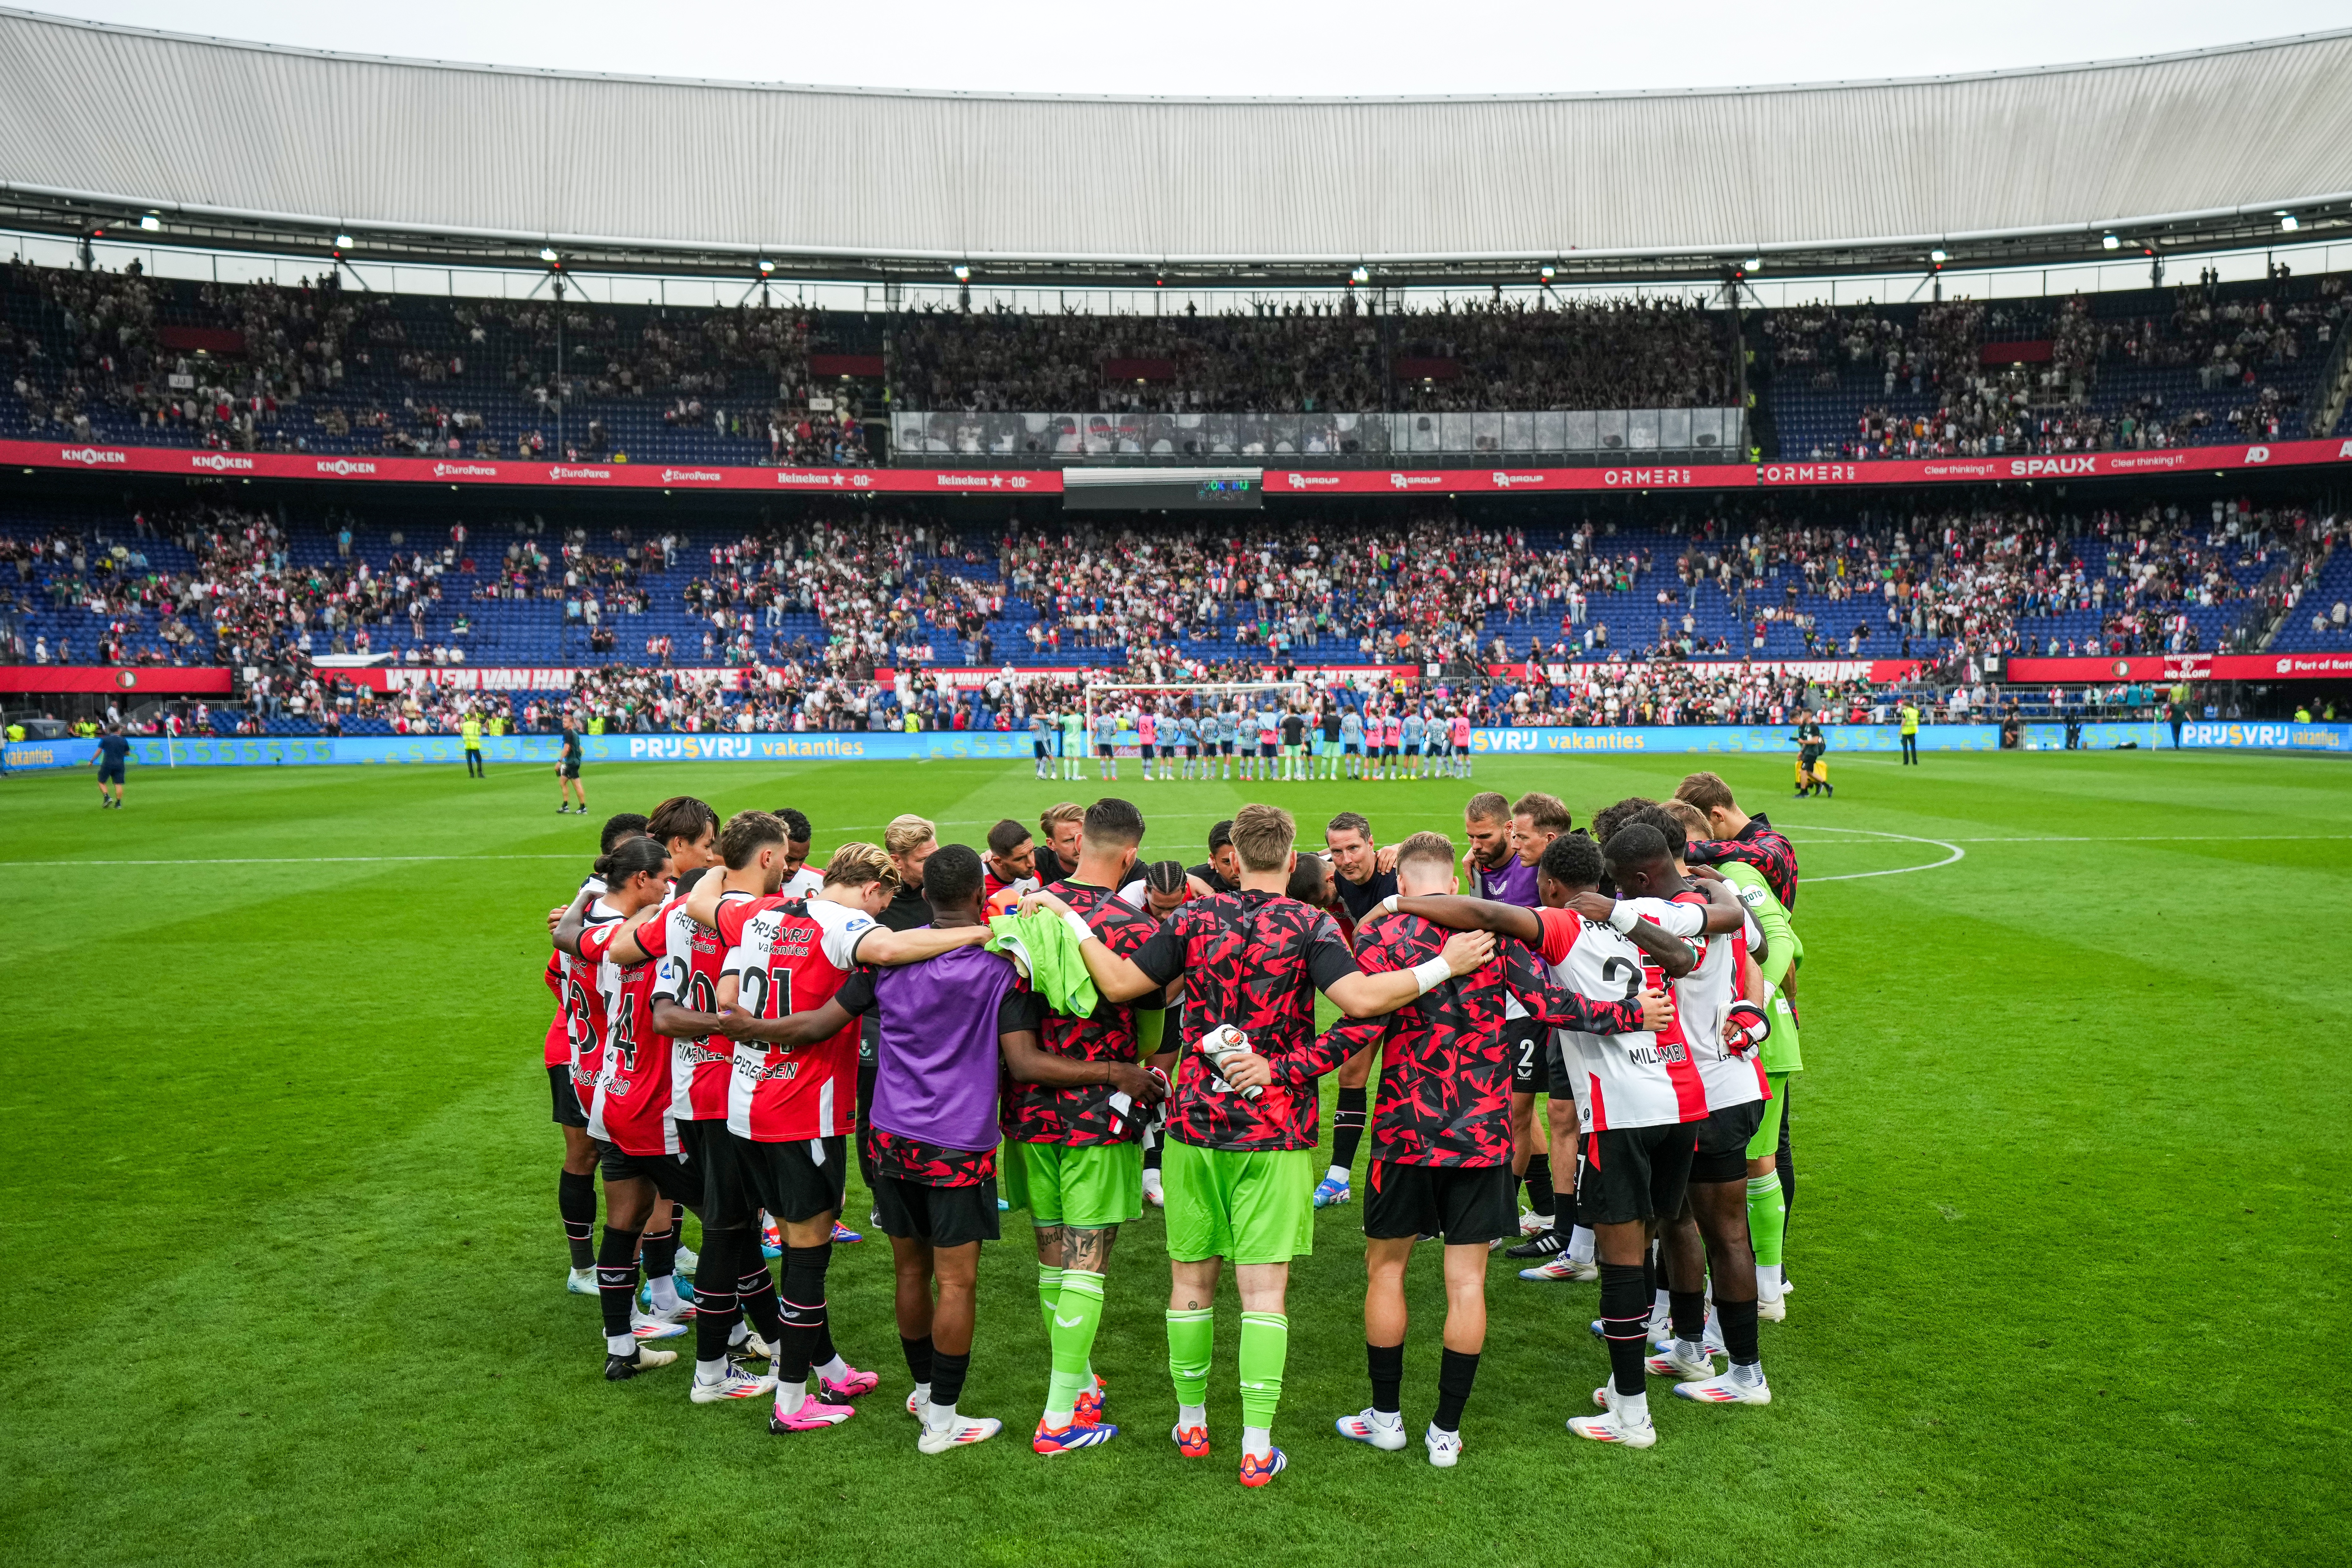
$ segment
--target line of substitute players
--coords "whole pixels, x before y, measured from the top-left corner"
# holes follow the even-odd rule
[[[1048,885],[1003,887],[1000,867],[911,816],[809,868],[810,824],[795,811],[718,816],[691,796],[608,821],[594,874],[551,920],[558,1010],[544,1051],[565,1157],[558,1192],[575,1290],[599,1298],[610,1381],[673,1364],[667,1341],[694,1338],[696,1403],[769,1398],[771,1431],[803,1434],[847,1423],[880,1382],[835,1346],[825,1289],[852,1160],[861,1162],[894,1257],[896,1326],[913,1388],[904,1405],[924,1454],[988,1440],[1002,1424],[960,1408],[972,1355],[981,1245],[1000,1238],[1002,1209],[1026,1209],[1036,1234],[1039,1312],[1051,1352],[1033,1448],[1058,1456],[1116,1437],[1092,1354],[1117,1236],[1145,1204],[1144,1142],[1156,1141],[1171,1279],[1165,1315],[1178,1454],[1207,1458],[1214,1297],[1228,1272],[1239,1295],[1240,1482],[1263,1487],[1288,1463],[1272,1436],[1287,1361],[1289,1265],[1312,1250],[1314,1209],[1346,1200],[1357,1138],[1370,1132],[1364,1323],[1370,1404],[1335,1422],[1340,1437],[1402,1449],[1405,1266],[1418,1242],[1441,1243],[1447,1304],[1427,1458],[1452,1467],[1485,1340],[1487,1258],[1514,1241],[1531,1279],[1598,1278],[1609,1374],[1570,1433],[1632,1447],[1655,1444],[1647,1379],[1700,1404],[1769,1405],[1758,1322],[1784,1316],[1788,1092],[1796,1056],[1795,853],[1712,773],[1698,773],[1665,802],[1620,801],[1579,831],[1552,796],[1475,795],[1465,811],[1468,852],[1436,832],[1379,847],[1364,816],[1343,812],[1326,835],[1332,863],[1297,852],[1289,813],[1252,804],[1214,832],[1213,877],[1139,862],[1145,819],[1117,797],[1084,807]],[[1318,1170],[1318,1079],[1339,1071],[1344,1087],[1334,1163]],[[1549,1153],[1534,1153],[1530,1100],[1549,1091]],[[699,1257],[680,1247],[681,1211],[701,1221]],[[1341,1016],[1318,1031],[1318,994]]]

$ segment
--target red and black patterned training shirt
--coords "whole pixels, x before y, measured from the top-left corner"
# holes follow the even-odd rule
[[[1639,1028],[1639,1005],[1587,998],[1551,984],[1537,953],[1517,940],[1497,936],[1496,956],[1473,973],[1441,984],[1411,1004],[1379,1018],[1342,1020],[1297,1058],[1295,1070],[1328,1071],[1367,1045],[1382,1044],[1382,1064],[1371,1135],[1374,1159],[1418,1165],[1480,1167],[1507,1163],[1512,1154],[1509,1117],[1511,1048],[1505,1036],[1505,1001],[1515,995],[1528,1015],[1552,1026],[1608,1035]],[[1410,914],[1377,915],[1360,929],[1356,957],[1368,974],[1408,970],[1440,955],[1452,932]]]
[[[1175,910],[1132,960],[1159,986],[1185,975],[1188,995],[1178,1076],[1166,1122],[1171,1138],[1194,1146],[1244,1151],[1311,1149],[1318,1142],[1318,1095],[1311,1078],[1303,1086],[1286,1081],[1281,1064],[1314,1044],[1315,993],[1357,972],[1357,965],[1330,915],[1297,900],[1260,890],[1244,889],[1192,900]],[[1254,1050],[1275,1064],[1277,1080],[1253,1101],[1233,1091],[1196,1049],[1202,1035],[1219,1024],[1230,1024],[1250,1036]]]
[[[1086,1148],[1140,1141],[1147,1117],[1131,1111],[1121,1117],[1110,1105],[1116,1089],[1107,1084],[1058,1088],[1018,1081],[1006,1075],[1001,1088],[1001,1123],[1007,1140]],[[1049,1053],[1083,1061],[1136,1063],[1139,1058],[1135,1014],[1160,1006],[1157,993],[1126,1004],[1100,1001],[1091,1015],[1082,1018],[1047,1013],[1042,1031],[1043,1048]],[[1160,931],[1160,921],[1104,888],[1065,879],[1051,888],[1118,956],[1133,959]]]
[[[974,1186],[995,1175],[995,1150],[964,1151],[895,1134],[877,1128],[868,1134],[868,1149],[879,1175],[931,1187]]]
[[[1793,913],[1799,880],[1798,860],[1790,842],[1760,814],[1751,817],[1736,838],[1729,840],[1694,840],[1686,846],[1685,862],[1711,866],[1725,861],[1737,861],[1753,866],[1763,877],[1784,909]]]

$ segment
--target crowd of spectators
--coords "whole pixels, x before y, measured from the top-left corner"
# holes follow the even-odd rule
[[[2219,500],[2206,504],[1858,511],[1841,522],[1782,513],[1785,498],[1721,498],[1636,531],[1593,519],[1536,533],[1430,503],[1389,518],[1097,524],[1067,516],[973,531],[922,507],[812,500],[791,523],[728,538],[528,525],[475,539],[462,523],[421,544],[395,531],[355,549],[353,516],[330,510],[298,551],[282,514],[215,503],[132,511],[124,525],[0,532],[0,629],[17,662],[226,665],[238,671],[268,721],[356,722],[412,733],[448,721],[443,686],[427,676],[375,694],[352,687],[327,656],[430,672],[467,665],[470,616],[494,609],[560,616],[594,666],[570,697],[617,728],[829,729],[905,721],[977,729],[1013,723],[1035,697],[1009,669],[1087,666],[1084,679],[1199,682],[1257,679],[1265,671],[1371,666],[1446,684],[1507,721],[1780,722],[1790,711],[1866,700],[1867,689],[1809,690],[1780,665],[1797,653],[1809,661],[1915,660],[1947,686],[1978,683],[2006,657],[2196,653],[2252,647],[2297,605],[2342,527],[2317,509]]]
[[[2093,296],[2019,301],[1955,300],[1898,313],[1868,304],[1843,309],[1817,305],[1769,312],[1762,326],[1769,357],[1786,382],[1824,392],[1874,375],[1882,399],[1864,407],[1849,437],[1811,446],[1810,458],[1911,458],[2165,447],[2237,439],[2278,439],[2303,403],[2294,368],[2303,361],[2326,359],[2347,309],[2342,277],[2323,278],[2306,296],[2289,296],[2283,268],[2264,295],[2226,294],[2211,274],[2168,292],[2169,309],[2103,316]],[[2181,404],[2124,372],[2191,370],[2200,394],[2234,393],[2218,411],[2210,398]],[[1910,403],[1930,397],[1933,407],[1895,407],[1903,394]]]
[[[1689,303],[1647,299],[1571,303],[1552,300],[1383,310],[1350,293],[1335,301],[1171,315],[1024,314],[1003,310],[914,312],[895,326],[892,349],[892,396],[897,406],[923,410],[1085,413],[1265,413],[1664,408],[1726,405],[1732,401],[1734,373],[1726,327],[1717,316]]]
[[[735,309],[674,310],[593,306],[583,300],[474,301],[362,292],[331,270],[292,285],[196,283],[150,279],[135,260],[120,272],[9,266],[0,269],[0,364],[29,433],[250,450],[369,451],[408,456],[623,458],[619,410],[630,410],[641,428],[708,433],[751,446],[779,463],[857,463],[868,460],[856,390],[812,374],[809,353],[828,337],[819,312],[748,300]]]
[[[7,265],[0,279],[0,430],[72,439],[440,457],[860,465],[884,455],[863,411],[887,395],[898,409],[957,416],[1281,416],[1706,408],[1734,405],[1741,385],[1732,316],[1693,299],[1507,300],[1415,308],[1343,291],[1329,301],[1155,315],[929,309],[877,316],[774,303],[764,290],[725,309],[596,305],[577,292],[494,301],[370,292],[332,269],[288,286],[152,279],[133,263],[118,272]],[[1776,309],[1748,318],[1770,376],[1764,398],[1809,431],[1790,458],[1872,458],[2113,450],[2300,434],[2310,378],[2344,327],[2344,277],[2293,283],[2280,268],[2263,289],[2213,280],[2127,295]],[[1302,426],[1297,452],[1356,450],[1344,431]],[[1801,417],[1832,394],[1843,409],[1829,430]]]

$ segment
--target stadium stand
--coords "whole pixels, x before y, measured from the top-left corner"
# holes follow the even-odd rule
[[[1513,714],[1526,713],[1526,670],[1636,664],[1661,671],[1646,700],[1671,714],[1793,707],[1756,668],[1796,661],[1916,660],[1940,684],[1971,681],[1992,655],[2123,655],[2251,648],[2299,605],[2345,597],[2339,521],[2311,506],[2217,500],[2207,508],[1855,510],[1840,522],[1798,521],[1760,504],[1723,498],[1674,519],[1623,513],[1599,521],[1425,504],[1412,515],[1111,528],[1049,521],[981,528],[917,506],[807,501],[796,521],[767,530],[590,528],[583,512],[548,524],[532,513],[471,529],[427,508],[367,519],[332,509],[307,518],[221,504],[11,515],[0,523],[0,633],[15,663],[224,666],[261,671],[258,723],[273,732],[313,733],[340,659],[417,670],[461,666],[593,669],[599,700],[651,695],[628,721],[669,726],[687,713],[788,707],[812,728],[869,722],[914,703],[921,672],[1045,668],[1147,680],[1226,679],[1271,667],[1436,667]],[[1602,723],[1612,710],[1584,676],[1535,706]],[[350,718],[355,734],[404,721],[368,700]],[[749,695],[696,686],[726,669]],[[2313,634],[2318,647],[2342,646],[2341,621]],[[877,671],[909,672],[903,689]]]
[[[693,310],[565,304],[559,399],[557,305],[362,293],[328,271],[301,287],[231,286],[12,265],[0,277],[0,435],[223,448],[463,457],[542,456],[715,464],[866,464],[882,455],[884,428],[862,414],[887,381],[894,408],[1045,414],[1490,414],[1728,407],[1740,395],[1731,312],[1661,300],[1359,312],[1353,297],[1274,312],[1164,317],[916,311],[890,317],[799,309]],[[2347,309],[2344,276],[2035,300],[1749,312],[1743,331],[1762,351],[1755,390],[1783,458],[1856,459],[2172,447],[2303,437]],[[1537,448],[1533,424],[1499,422],[1463,454]],[[898,454],[908,460],[1016,447],[947,438]],[[1359,453],[1349,440],[1308,436],[1258,450]],[[1601,460],[1612,445],[1598,436],[1581,460]]]

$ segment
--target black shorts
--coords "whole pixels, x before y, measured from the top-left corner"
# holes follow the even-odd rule
[[[1767,1101],[1760,1100],[1717,1110],[1696,1126],[1696,1151],[1688,1179],[1693,1182],[1723,1183],[1746,1180],[1747,1146],[1761,1124]]]
[[[1097,743],[1097,750],[1098,757],[1105,758],[1112,758],[1115,749],[1113,745]]]
[[[1277,753],[1277,745],[1274,742],[1261,742],[1259,748],[1262,757],[1268,759],[1274,758]]]
[[[1547,1029],[1544,1054],[1549,1075],[1549,1097],[1553,1101],[1574,1103],[1576,1066],[1568,1059],[1558,1031]]]
[[[101,784],[110,783],[120,784],[125,783],[125,770],[123,766],[118,765],[102,765],[98,769],[97,781]]]
[[[1034,754],[1036,759],[1045,759],[1048,755],[1048,748],[1045,742],[1042,741],[1033,742]]]
[[[566,1064],[551,1064],[547,1067],[551,1090],[553,1121],[559,1125],[585,1129],[589,1121],[572,1085],[570,1066]]]
[[[576,779],[580,777],[582,764],[575,761],[568,761],[561,763],[561,775],[566,779]]]
[[[1421,748],[1418,743],[1407,743],[1402,748],[1402,753],[1407,756],[1414,756],[1419,754]]]
[[[971,1243],[1000,1239],[998,1185],[993,1174],[977,1184],[946,1187],[927,1185],[893,1175],[879,1174],[874,1184],[875,1204],[882,1231],[892,1237],[919,1239],[936,1247],[952,1247]]]
[[[707,1185],[712,1149],[727,1131],[723,1117],[705,1120],[682,1121],[676,1123],[677,1132],[682,1151],[702,1173]]]
[[[1232,740],[1219,742],[1219,749],[1223,755],[1230,756],[1234,753],[1234,743]]]
[[[1535,1018],[1523,1016],[1504,1019],[1503,1028],[1512,1064],[1512,1093],[1532,1095],[1546,1091],[1552,1080],[1547,1056],[1547,1037],[1549,1032]]]
[[[1394,1239],[1437,1234],[1447,1246],[1486,1243],[1519,1234],[1515,1179],[1508,1164],[1470,1167],[1431,1166],[1375,1159],[1370,1163],[1363,1223],[1369,1239]]]
[[[1589,1226],[1675,1218],[1681,1212],[1690,1174],[1696,1128],[1693,1122],[1599,1131],[1586,1137],[1577,1184],[1577,1223]]]
[[[845,1135],[782,1142],[758,1142],[729,1131],[711,1136],[709,1152],[709,1195],[703,1218],[707,1226],[724,1228],[750,1226],[762,1208],[778,1222],[800,1223],[841,1211],[850,1155]]]
[[[1384,759],[1395,757],[1398,753],[1398,746],[1384,743],[1380,753]]]
[[[596,1144],[600,1172],[608,1188],[615,1181],[640,1178],[650,1181],[660,1197],[679,1203],[699,1214],[704,1210],[707,1195],[707,1174],[689,1153],[669,1154],[632,1154],[613,1143],[600,1141]]]
[[[1160,758],[1168,759],[1174,755],[1175,748],[1170,745],[1161,745],[1157,748]]]
[[[1187,760],[1197,758],[1200,748],[1196,743],[1187,743],[1181,747],[1182,753]]]

